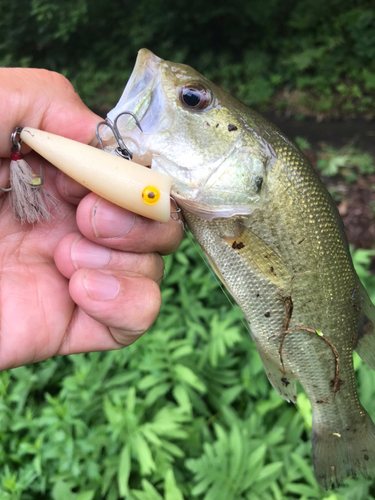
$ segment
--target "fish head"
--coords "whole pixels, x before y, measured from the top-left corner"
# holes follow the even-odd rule
[[[256,123],[244,118],[244,110],[249,111],[245,106],[189,66],[163,60],[146,49],[141,49],[138,55],[133,72],[117,105],[107,116],[113,124],[117,118],[117,127],[127,147],[132,153],[135,161],[167,175],[173,179],[172,194],[183,209],[208,220],[219,217],[230,217],[234,215],[250,213],[264,201],[266,165],[275,156],[268,145],[257,133]],[[140,128],[130,114],[121,114],[126,111],[133,113],[138,119]],[[103,140],[109,139],[111,131],[105,130]],[[115,149],[108,141],[106,149]]]

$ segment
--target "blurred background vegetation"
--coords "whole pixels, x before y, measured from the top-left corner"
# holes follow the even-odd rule
[[[375,116],[375,9],[373,0],[205,0],[114,0],[107,2],[96,0],[19,0],[15,2],[0,0],[0,65],[44,67],[64,73],[75,85],[79,93],[89,106],[106,110],[113,106],[133,66],[137,51],[144,46],[163,58],[189,64],[239,97],[247,104],[262,109],[272,106],[284,110],[336,116],[340,114],[361,114]]]
[[[310,443],[311,409],[303,391],[299,392],[297,408],[284,402],[270,387],[240,311],[229,302],[205,264],[198,248],[187,237],[178,252],[166,259],[162,312],[150,332],[134,345],[117,352],[62,357],[0,373],[0,500],[292,500],[375,500],[375,484],[362,478],[352,479],[336,492],[324,492],[318,487],[313,474]],[[137,51],[145,46],[163,58],[188,63],[250,105],[263,112],[321,119],[359,117],[369,120],[375,116],[375,10],[373,0],[189,0],[115,0],[109,3],[97,0],[0,0],[0,65],[50,68],[68,76],[87,105],[104,113],[117,102],[133,67]],[[374,254],[375,228],[375,164],[372,155],[359,149],[353,141],[339,146],[315,142],[308,134],[294,133],[292,137],[323,176],[346,224],[357,271],[375,302],[375,279],[371,271]],[[362,403],[375,419],[375,375],[355,357],[356,374]]]

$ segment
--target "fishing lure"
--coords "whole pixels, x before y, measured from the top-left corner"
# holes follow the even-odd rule
[[[176,202],[170,195],[172,181],[169,177],[131,161],[133,156],[124,143],[117,127],[117,117],[113,124],[108,120],[97,124],[96,135],[102,150],[66,138],[28,127],[17,127],[12,134],[12,151],[10,188],[0,188],[5,192],[9,191],[15,216],[23,223],[35,223],[52,218],[47,201],[57,206],[55,199],[43,189],[43,174],[36,175],[23,158],[20,144],[25,143],[55,166],[72,178],[95,193],[117,205],[154,220],[166,222],[171,218],[184,226],[180,216],[181,211]],[[100,125],[106,125],[112,132],[118,146],[111,155],[104,146],[99,134]],[[175,210],[170,210],[170,199],[173,203]],[[120,114],[131,114],[137,123],[138,121],[132,113],[124,112]]]

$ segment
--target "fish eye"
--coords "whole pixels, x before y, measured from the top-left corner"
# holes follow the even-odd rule
[[[180,100],[183,105],[187,108],[193,110],[202,110],[206,108],[211,102],[212,98],[211,91],[201,84],[199,83],[190,83],[183,86],[180,91]]]

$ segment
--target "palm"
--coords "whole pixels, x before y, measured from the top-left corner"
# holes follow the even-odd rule
[[[59,210],[54,210],[54,219],[32,226],[28,224],[21,225],[14,217],[10,205],[10,197],[5,197],[1,211],[0,233],[1,311],[1,365],[16,365],[43,359],[59,352],[75,310],[75,305],[69,295],[68,280],[60,274],[55,265],[53,255],[56,244],[64,234],[77,230],[75,220],[75,207],[65,202],[54,192],[59,204]],[[52,169],[43,165],[45,176],[50,181]],[[46,190],[51,191],[52,183],[48,182]]]
[[[107,328],[85,314],[73,301],[69,292],[69,280],[60,273],[54,262],[54,250],[60,239],[68,233],[77,232],[76,217],[76,206],[66,202],[57,193],[54,186],[55,169],[44,162],[42,165],[45,181],[44,189],[55,197],[58,203],[58,209],[52,208],[53,218],[34,225],[22,224],[14,218],[8,195],[2,198],[0,225],[0,282],[1,292],[0,299],[1,321],[0,356],[0,369],[42,360],[57,354],[118,347],[118,343],[114,341]],[[90,348],[84,343],[89,332],[90,338]]]

